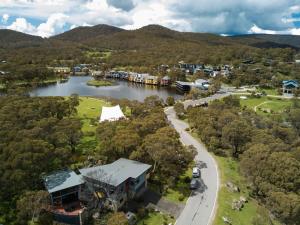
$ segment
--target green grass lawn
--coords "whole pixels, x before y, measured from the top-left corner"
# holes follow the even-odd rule
[[[221,186],[219,191],[217,212],[215,220],[214,225],[223,225],[224,223],[222,217],[226,217],[232,221],[232,224],[247,225],[251,224],[252,219],[255,217],[256,213],[257,204],[254,200],[250,199],[248,203],[246,203],[242,211],[238,211],[232,210],[231,205],[233,200],[238,199],[242,196],[249,198],[249,194],[246,187],[246,183],[242,178],[239,173],[238,163],[230,158],[219,157],[215,157],[218,163],[221,179]],[[236,185],[241,189],[241,193],[234,193],[229,191],[225,184],[229,181]]]
[[[218,206],[216,215],[214,225],[224,225],[222,217],[226,217],[231,220],[232,224],[247,225],[252,224],[253,219],[259,214],[260,216],[264,216],[268,219],[268,214],[266,209],[259,205],[257,201],[249,197],[249,191],[247,188],[247,182],[241,175],[239,171],[239,166],[238,162],[228,157],[224,157],[214,156],[218,164],[221,178],[221,182],[220,187],[218,199]],[[240,196],[244,196],[248,199],[248,203],[245,204],[241,211],[232,210],[231,205],[234,199],[239,200]],[[225,185],[229,181],[240,188],[240,193],[235,192],[231,192]],[[279,225],[278,221],[272,221],[274,225]]]
[[[104,106],[108,106],[111,104],[110,103],[103,100],[89,97],[81,97],[79,98],[80,102],[79,106],[77,108],[77,117],[81,119],[82,124],[82,128],[83,136],[80,142],[77,147],[78,151],[81,151],[84,155],[84,153],[88,153],[90,151],[94,151],[98,144],[96,138],[95,133],[99,119],[102,107]]]
[[[25,81],[19,80],[14,82],[15,85],[19,86],[31,84],[53,84],[60,81],[65,81],[68,79],[62,78],[64,79],[60,78],[56,77],[58,78],[52,78],[45,80],[35,81],[33,80],[29,81]]]
[[[240,101],[242,106],[245,106],[250,109],[254,110],[255,107],[257,107],[257,113],[262,114],[270,114],[270,112],[277,113],[281,113],[292,105],[292,101],[289,99],[282,99],[269,97],[263,96],[265,97],[257,98],[252,98],[248,97],[248,99],[243,100],[242,98]]]
[[[111,81],[107,80],[97,80],[91,79],[93,80],[89,80],[87,83],[88,86],[93,86],[97,87],[106,86],[113,86],[115,83]]]
[[[91,120],[95,120],[98,121],[100,116],[102,107],[104,106],[108,106],[111,104],[110,103],[103,100],[89,97],[81,97],[79,98],[80,102],[79,106],[77,108],[78,113],[77,115],[81,120],[83,122],[83,126],[82,131],[85,133],[89,131],[93,131],[97,130],[95,125],[91,125]]]
[[[169,223],[174,224],[175,222],[175,220],[169,216],[168,215],[157,212],[149,212],[145,217],[138,221],[137,225],[158,225],[171,224]]]
[[[86,57],[96,59],[108,59],[111,55],[112,54],[111,51],[101,51],[94,50],[90,51],[86,51],[85,54]]]
[[[277,89],[273,89],[269,88],[271,89],[261,88],[257,88],[257,92],[261,92],[260,93],[264,91],[267,95],[279,95]]]

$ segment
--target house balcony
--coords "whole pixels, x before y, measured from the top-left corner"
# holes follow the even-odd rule
[[[50,211],[53,215],[54,216],[54,220],[58,222],[68,224],[81,225],[85,214],[88,211],[86,211],[84,206],[78,201],[77,201],[75,202],[74,202],[66,204],[59,206],[52,206]]]

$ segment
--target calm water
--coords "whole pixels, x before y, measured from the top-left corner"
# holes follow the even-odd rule
[[[95,87],[86,85],[87,81],[93,78],[90,77],[70,77],[69,81],[65,83],[60,83],[51,85],[44,87],[39,87],[34,90],[29,94],[32,96],[69,96],[75,93],[81,96],[89,96],[106,97],[110,97],[118,99],[126,98],[131,100],[135,100],[142,101],[147,97],[153,95],[157,95],[161,98],[165,100],[168,96],[172,96],[176,99],[183,97],[179,94],[174,89],[167,87],[158,87],[132,83],[125,81],[117,81],[118,85],[114,86],[104,87]]]

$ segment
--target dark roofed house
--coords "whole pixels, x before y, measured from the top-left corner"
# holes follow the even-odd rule
[[[116,210],[123,206],[125,202],[129,200],[142,195],[147,187],[147,174],[152,165],[150,165],[131,160],[120,158],[120,159],[110,164],[89,168],[81,169],[80,172],[82,176],[86,181],[88,185],[92,184],[96,192],[103,192],[107,199],[108,207],[114,210]]]
[[[184,92],[189,92],[194,83],[190,82],[176,81],[175,84],[176,84],[176,88],[181,91]]]
[[[75,224],[82,224],[82,219],[85,209],[79,200],[79,197],[84,181],[81,176],[70,170],[61,170],[63,171],[58,171],[49,175],[44,178],[44,183],[47,190],[50,196],[52,208],[51,211],[53,214],[55,220],[62,223]]]
[[[299,89],[299,83],[297,81],[293,80],[286,80],[282,82],[283,95],[292,95],[295,90],[298,89]]]
[[[103,165],[89,168],[80,169],[78,173],[76,173],[70,170],[64,170],[56,172],[44,177],[44,183],[47,190],[50,195],[52,207],[51,211],[54,215],[54,219],[59,222],[69,224],[82,224],[86,217],[86,215],[91,209],[107,207],[113,210],[117,210],[123,206],[126,201],[133,199],[142,195],[147,187],[147,175],[152,165],[150,165],[135,161],[122,158],[110,164]]]

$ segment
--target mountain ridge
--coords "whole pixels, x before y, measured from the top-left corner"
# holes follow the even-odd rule
[[[153,47],[161,43],[172,42],[175,44],[179,44],[178,42],[193,44],[216,46],[221,45],[242,45],[259,48],[289,48],[300,49],[300,36],[292,35],[280,35],[258,34],[252,34],[238,35],[226,37],[217,34],[190,32],[182,32],[170,29],[156,24],[152,24],[133,30],[127,30],[104,24],[100,24],[91,27],[87,26],[78,27],[57,35],[47,38],[43,38],[11,30],[0,29],[0,47],[6,48],[4,47],[17,46],[15,47],[39,46],[45,43],[56,41],[73,43],[104,48],[121,49],[131,49]]]

